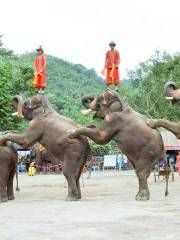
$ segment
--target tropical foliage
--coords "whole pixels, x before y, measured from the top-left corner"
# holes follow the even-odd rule
[[[166,52],[162,53],[157,51],[152,57],[145,62],[140,64],[135,70],[129,72],[129,80],[131,83],[130,87],[127,90],[127,86],[124,90],[124,94],[129,104],[139,112],[146,115],[151,118],[165,118],[174,121],[179,121],[180,117],[180,113],[177,107],[172,105],[168,103],[164,96],[164,86],[167,81],[174,81],[180,88],[180,54],[178,53],[174,55],[167,54]]]
[[[5,130],[18,128],[22,128],[24,124],[21,123],[16,120],[13,119],[11,115],[13,111],[12,106],[12,97],[17,94],[26,95],[30,93],[31,93],[31,85],[29,80],[31,79],[32,73],[32,68],[24,64],[22,64],[17,61],[18,57],[16,57],[13,53],[13,52],[1,47],[0,50],[0,131]]]

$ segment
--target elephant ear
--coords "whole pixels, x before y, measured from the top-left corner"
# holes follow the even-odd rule
[[[39,107],[47,108],[49,107],[48,105],[48,101],[46,97],[42,96],[35,96],[31,98],[30,101],[30,105],[32,109],[35,109]]]
[[[177,89],[177,88],[175,83],[171,81],[170,81],[166,83],[164,87],[164,92],[166,97],[172,97],[172,94],[171,96],[172,92],[173,91]]]
[[[24,104],[23,100],[21,96],[18,95],[14,97],[12,103],[13,106],[17,111],[18,112],[12,115],[17,115],[17,116],[22,118],[23,116],[23,104]]]

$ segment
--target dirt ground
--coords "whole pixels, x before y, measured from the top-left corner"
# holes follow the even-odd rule
[[[67,192],[67,188],[64,188],[64,177],[61,175],[38,175],[31,177],[21,173],[19,178],[20,182],[21,191],[16,194],[16,199],[0,205],[0,240],[73,240],[143,240],[172,240],[176,240],[180,239],[180,177],[175,176],[175,182],[170,181],[169,187],[170,193],[169,197],[164,197],[165,183],[162,179],[155,183],[152,175],[149,179],[149,184],[151,195],[151,200],[144,202],[138,202],[134,200],[138,185],[136,177],[132,171],[122,172],[124,171],[114,171],[110,172],[100,172],[93,173],[91,179],[87,180],[84,174],[85,185],[82,189],[82,200],[75,202],[65,202]]]

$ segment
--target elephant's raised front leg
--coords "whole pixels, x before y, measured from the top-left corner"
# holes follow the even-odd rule
[[[8,133],[4,135],[3,134],[1,138],[0,136],[0,145],[6,145],[6,142],[9,141],[14,142],[24,147],[25,148],[29,147],[36,143],[41,135],[42,132],[40,127],[38,128],[34,125],[36,124],[30,124],[30,126],[25,132],[21,133]]]
[[[112,128],[112,123],[110,120],[109,122],[105,121],[100,127],[90,128],[85,127],[81,127],[77,129],[72,129],[68,131],[68,133],[70,138],[76,138],[82,135],[86,136],[93,140],[95,143],[100,144],[106,144],[110,141],[111,141],[113,137],[117,130],[117,128]]]
[[[175,134],[178,139],[180,139],[180,122],[172,122],[167,120],[161,119],[148,119],[147,124],[152,128],[162,127],[165,128]]]

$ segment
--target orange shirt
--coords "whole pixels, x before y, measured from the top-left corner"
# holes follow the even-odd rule
[[[116,64],[116,68],[118,66],[120,58],[119,56],[119,52],[116,50],[113,51],[109,50],[108,52],[107,50],[106,57],[106,63],[105,63],[107,68],[112,68],[114,64],[115,66]]]
[[[42,55],[37,55],[34,60],[34,63],[35,71],[39,73],[40,72],[45,73],[46,71],[46,67],[45,69],[46,63],[46,57],[43,53]]]
[[[41,152],[46,149],[45,148],[44,146],[40,144],[39,147],[39,151]]]

